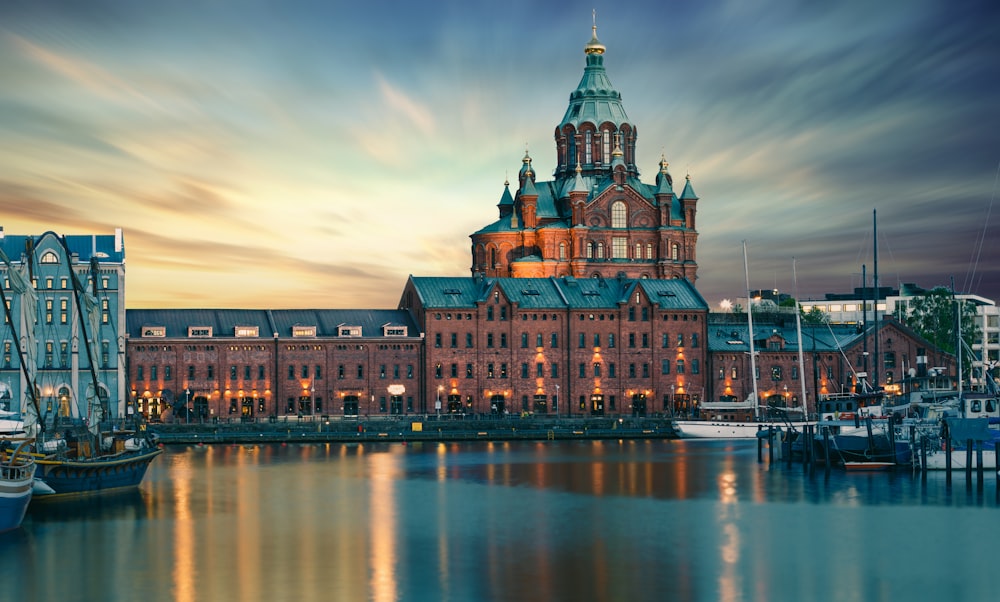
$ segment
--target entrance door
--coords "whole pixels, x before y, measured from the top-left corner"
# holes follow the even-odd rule
[[[355,395],[346,395],[344,398],[344,412],[345,416],[357,416],[359,412],[359,398]]]
[[[463,411],[462,403],[460,395],[450,394],[447,398],[447,412],[453,414],[462,413]]]
[[[604,415],[604,396],[600,394],[595,394],[590,397],[591,407],[591,415]]]
[[[646,394],[634,394],[632,397],[632,416],[642,417],[646,416],[647,409]]]
[[[390,414],[402,414],[403,397],[398,395],[394,395],[390,397]]]
[[[543,394],[539,394],[534,396],[533,409],[534,413],[539,414],[543,414],[547,413],[548,409],[547,396]]]
[[[503,415],[506,409],[505,406],[505,399],[503,395],[493,395],[490,400],[491,414],[496,415]]]

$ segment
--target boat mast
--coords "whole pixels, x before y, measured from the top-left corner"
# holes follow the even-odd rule
[[[26,385],[30,393],[30,399],[35,415],[35,419],[40,433],[44,433],[44,421],[40,419],[40,408],[37,397],[36,385],[28,371],[24,356],[20,345],[19,338],[16,334],[15,328],[10,306],[8,304],[6,295],[4,291],[4,287],[0,285],[0,301],[3,305],[5,314],[7,321],[10,326],[14,341],[20,366],[26,381]],[[12,265],[5,253],[0,249],[0,257],[7,266],[8,272],[13,269]]]
[[[796,312],[795,310],[796,324],[799,368],[801,392],[801,406],[804,418],[808,417],[808,405],[806,395],[806,379],[804,369],[804,360],[802,334],[800,312],[801,314],[801,308],[799,303],[797,285],[797,276],[795,259],[793,257],[793,287],[796,300]]]
[[[879,387],[879,366],[881,359],[879,352],[879,329],[878,306],[879,289],[878,278],[878,245],[877,222],[877,210],[873,208],[873,228],[874,250],[873,296],[874,301],[873,310],[873,321],[874,355],[872,363],[872,391],[878,391]]]
[[[64,235],[59,238],[65,252],[70,277],[83,341],[87,356],[95,397],[100,408],[100,388],[95,366],[94,359],[86,326],[86,317],[80,296],[81,285],[72,266],[72,255]],[[91,431],[96,438],[100,431],[100,413],[97,413],[98,419],[95,424],[88,424]],[[96,455],[100,440],[98,436],[96,445],[92,447],[92,453]],[[89,420],[92,413],[88,402],[87,416]]]
[[[754,341],[754,335],[752,315],[752,297],[750,289],[747,253],[747,244],[745,239],[743,242],[743,249],[747,299],[747,311],[749,338],[750,366],[751,366],[750,375],[753,392],[754,410],[755,416],[759,416],[759,398],[756,374],[756,367]]]

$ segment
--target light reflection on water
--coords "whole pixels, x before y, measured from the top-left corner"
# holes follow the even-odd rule
[[[85,501],[33,503],[22,529],[0,536],[0,581],[12,600],[376,600],[593,600],[972,599],[992,598],[989,559],[1000,529],[995,476],[967,488],[964,475],[956,474],[949,489],[943,475],[808,473],[801,467],[757,462],[755,443],[712,441],[601,441],[413,444],[169,447],[153,464],[140,491]]]

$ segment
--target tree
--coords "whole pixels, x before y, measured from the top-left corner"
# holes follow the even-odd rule
[[[976,308],[971,302],[955,299],[953,293],[944,287],[937,287],[913,299],[908,304],[909,310],[904,323],[931,343],[947,353],[956,354],[957,337],[955,332],[960,318],[961,324],[961,337],[969,347],[979,336],[979,329],[975,319],[976,315]]]
[[[829,319],[828,315],[817,307],[813,306],[808,312],[802,312],[801,317],[802,323],[808,325],[820,325],[828,323]]]

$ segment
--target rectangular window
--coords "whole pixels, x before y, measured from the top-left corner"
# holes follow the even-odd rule
[[[290,380],[294,380],[295,378],[295,369],[294,365],[290,365],[288,366],[288,370],[287,379]]]
[[[412,364],[408,364],[407,367],[407,373],[406,378],[408,379],[412,379],[414,374],[414,369]]]
[[[397,379],[397,381],[400,377],[400,367],[398,364],[394,364],[393,367],[393,379]]]
[[[685,363],[683,359],[678,359],[676,365],[676,373],[679,374],[684,374],[685,370]]]
[[[630,363],[629,366],[628,374],[629,378],[635,378],[636,376],[636,367],[634,363]]]
[[[140,380],[144,380],[144,366],[140,365],[139,364],[136,368],[136,379],[142,381]]]
[[[435,378],[439,378],[437,379],[443,378],[442,364],[437,364],[435,367]]]
[[[172,368],[170,364],[164,366],[164,380],[172,380]]]
[[[339,365],[338,366],[338,379],[344,379],[345,377],[345,367],[343,364]]]
[[[488,363],[487,366],[487,371],[486,378],[490,379],[494,378],[494,364],[492,363]]]
[[[302,365],[301,368],[301,378],[305,379],[309,377],[309,370],[307,365]]]
[[[584,363],[580,363],[579,366],[579,378],[586,378],[586,364]]]
[[[595,333],[594,336],[594,347],[600,347],[600,337],[599,333]]]
[[[539,378],[543,378],[544,376],[544,364],[540,362],[536,364],[536,377]]]
[[[314,365],[314,380],[322,380],[322,369],[321,365]],[[260,378],[263,378],[263,366],[260,366],[261,370],[260,369],[260,374],[261,374]]]
[[[649,364],[647,363],[643,363],[642,366],[642,376],[643,378],[647,378],[650,376],[649,371]]]
[[[359,379],[363,379],[364,377],[364,366],[363,364],[359,364],[358,366],[357,364],[357,378]]]
[[[155,381],[156,379],[157,381],[157,366],[153,364],[150,368],[150,379]]]
[[[597,378],[601,377],[601,365],[598,361],[593,364],[594,377]]]
[[[452,378],[457,378],[458,376],[458,364],[456,363],[452,363],[450,369],[450,373]]]
[[[500,338],[500,348],[507,348],[508,344],[507,337],[506,333],[501,333]]]
[[[559,378],[559,367],[558,363],[552,363],[550,367],[550,374],[551,378]]]
[[[648,348],[649,346],[649,342],[648,333],[643,333],[642,336],[642,348]]]
[[[635,348],[636,344],[635,334],[633,333],[629,333],[628,338],[629,343],[628,344],[629,348]]]
[[[457,333],[451,333],[450,337],[451,341],[450,347],[453,348],[457,348],[458,345],[457,340]]]
[[[189,380],[191,380],[195,379],[195,366],[190,364],[187,368],[187,376]]]
[[[380,364],[379,371],[379,379],[385,379],[386,377],[386,365],[384,364]]]
[[[578,347],[581,348],[585,348],[586,346],[586,337],[585,333],[579,333],[578,338]]]
[[[251,370],[250,366],[245,364],[244,369],[244,380],[250,380]]]
[[[670,374],[670,359],[661,359],[661,374],[666,375]]]
[[[435,336],[435,341],[434,346],[439,349],[442,345],[442,337],[441,333],[436,333]]]
[[[615,378],[616,376],[616,364],[612,362],[613,363],[609,363],[609,368],[608,372],[609,378]]]
[[[608,348],[615,348],[615,334],[613,333],[609,333],[608,336]]]
[[[662,336],[662,348],[669,348],[669,333],[663,333]]]
[[[612,258],[617,259],[628,259],[628,240],[624,237],[614,237],[612,240]]]
[[[700,372],[700,364],[699,359],[692,359],[691,362],[691,373],[694,374],[699,374]]]
[[[678,333],[677,338],[677,346],[679,347],[683,347],[684,345],[684,337],[683,333]]]
[[[522,363],[521,366],[521,378],[525,379],[530,377],[529,376],[529,367],[528,363]]]
[[[230,380],[236,380],[238,375],[238,369],[236,365],[230,365]],[[290,366],[290,377],[294,379],[294,369]]]
[[[551,342],[550,347],[553,348],[558,348],[558,334],[556,333],[552,333],[551,336]]]
[[[699,346],[698,338],[698,334],[696,333],[692,333],[691,336],[691,347],[696,348]]]
[[[528,334],[526,333],[521,333],[521,348],[527,348],[528,346]]]
[[[540,333],[536,335],[536,347],[541,348],[543,345],[543,335]]]
[[[507,378],[507,364],[505,363],[501,363],[500,374],[500,378],[504,379]]]
[[[213,365],[209,365],[208,367],[207,365],[207,376],[208,380],[212,380],[215,378],[214,373],[214,367]]]
[[[466,378],[469,379],[473,378],[473,364],[471,363],[467,363],[466,366]]]
[[[791,379],[794,380],[798,380],[799,376],[798,366],[794,364],[791,368]]]
[[[502,321],[506,321],[507,319],[507,307],[505,306],[501,306],[500,309],[500,320]]]

